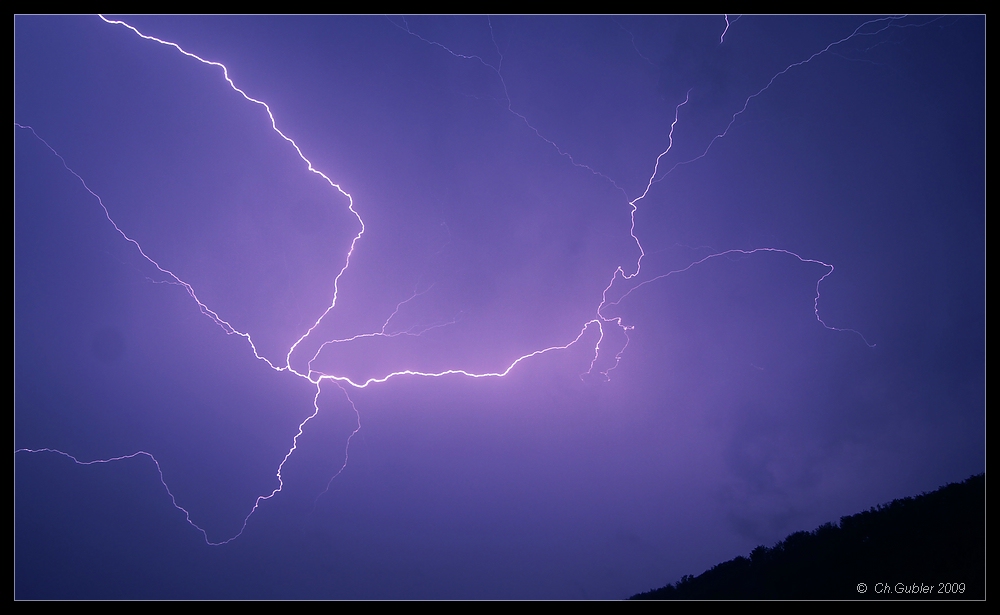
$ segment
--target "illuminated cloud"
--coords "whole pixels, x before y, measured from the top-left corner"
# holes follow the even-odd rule
[[[946,280],[935,273],[982,256],[982,50],[962,34],[983,26],[976,18],[773,19],[635,18],[17,18],[16,341],[18,545],[35,544],[42,525],[64,525],[53,508],[29,524],[21,510],[47,508],[35,495],[58,459],[104,468],[151,460],[163,492],[207,544],[291,554],[303,548],[244,533],[308,519],[338,559],[339,583],[169,590],[153,582],[134,595],[576,597],[574,581],[529,582],[519,573],[491,582],[491,564],[466,561],[469,545],[512,567],[538,548],[601,597],[634,594],[651,575],[687,569],[823,517],[980,470],[982,428],[982,265]],[[53,561],[53,546],[19,547],[18,595],[57,596],[38,576]],[[413,556],[436,564],[432,588],[408,578],[384,588],[374,581]],[[704,549],[661,566],[676,528],[719,536]],[[627,573],[605,584],[581,560],[609,556]],[[920,58],[943,53],[962,68],[912,73]],[[386,558],[385,567],[357,560],[376,535]],[[367,447],[359,472],[347,461],[356,446]],[[931,240],[943,246],[932,259],[914,249]],[[925,301],[918,284],[936,284],[938,295]],[[55,585],[82,596],[77,577]],[[178,565],[203,546],[175,553]],[[101,597],[125,595],[91,583]],[[957,204],[942,218],[942,195]],[[918,96],[933,87],[937,107]]]

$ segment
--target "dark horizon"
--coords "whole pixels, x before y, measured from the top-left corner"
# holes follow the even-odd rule
[[[888,502],[820,526],[810,532],[797,531],[771,547],[760,545],[748,554],[716,565],[699,575],[688,575],[666,586],[632,596],[632,600],[911,600],[923,599],[950,600],[985,600],[986,587],[986,513],[985,474],[978,474],[958,483],[951,483],[931,492]]]
[[[227,68],[232,88],[220,69],[99,16],[15,16],[15,451],[15,474],[15,598],[623,598],[873,505],[927,491],[985,470],[985,17],[765,17],[669,17],[381,17],[144,16],[120,18],[136,30]]]

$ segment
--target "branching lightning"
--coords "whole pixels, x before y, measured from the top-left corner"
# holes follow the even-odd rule
[[[680,121],[682,108],[690,103],[690,92],[676,105],[665,148],[652,163],[652,168],[641,194],[633,198],[612,178],[589,165],[580,162],[537,128],[515,107],[502,72],[503,55],[489,19],[490,36],[499,59],[494,64],[478,55],[462,54],[415,32],[404,18],[393,24],[424,43],[440,49],[459,60],[477,62],[494,73],[504,92],[503,107],[522,121],[525,127],[574,166],[604,179],[625,196],[630,218],[630,235],[639,251],[634,263],[616,267],[602,293],[592,318],[581,324],[577,335],[564,343],[533,350],[492,371],[476,372],[457,367],[435,371],[401,370],[357,380],[342,374],[322,372],[312,366],[327,347],[363,338],[404,336],[418,336],[432,329],[453,324],[455,320],[393,331],[389,325],[404,305],[430,290],[416,291],[408,298],[399,302],[378,331],[323,341],[302,370],[292,367],[292,355],[310,337],[337,306],[341,278],[348,272],[355,249],[365,232],[365,224],[355,207],[352,195],[312,164],[294,140],[281,131],[270,107],[264,102],[252,97],[234,83],[226,66],[191,53],[175,43],[144,34],[127,22],[101,17],[107,24],[126,28],[142,39],[174,48],[178,52],[205,65],[221,69],[224,81],[249,102],[260,106],[267,112],[273,130],[293,148],[309,172],[320,176],[338,193],[347,198],[349,210],[359,225],[332,285],[330,304],[288,349],[283,360],[276,361],[261,355],[249,332],[240,331],[199,299],[193,287],[145,252],[139,242],[118,226],[103,200],[51,145],[30,126],[14,123],[20,129],[29,131],[52,152],[97,202],[112,226],[147,261],[168,278],[168,282],[182,287],[205,315],[228,334],[245,338],[255,356],[277,372],[285,372],[314,384],[313,412],[300,422],[289,449],[276,470],[277,486],[269,493],[258,496],[237,533],[225,540],[213,541],[205,530],[194,522],[189,511],[179,504],[164,479],[160,464],[151,452],[141,451],[112,458],[83,461],[70,454],[50,448],[18,448],[15,453],[53,453],[64,456],[79,465],[93,465],[146,457],[154,463],[164,488],[176,508],[183,513],[188,523],[202,534],[208,545],[221,545],[231,542],[243,534],[251,517],[264,501],[271,499],[283,489],[282,469],[296,449],[307,423],[318,415],[320,394],[325,381],[336,385],[343,393],[358,419],[357,426],[346,439],[343,464],[330,479],[320,497],[329,490],[333,480],[345,470],[351,441],[360,429],[360,413],[348,392],[349,388],[361,389],[402,376],[433,378],[460,376],[476,379],[504,377],[515,368],[541,355],[569,349],[597,329],[589,373],[596,371],[607,327],[617,327],[625,336],[625,343],[614,355],[610,368],[597,371],[605,377],[618,366],[627,347],[632,326],[625,324],[621,316],[605,316],[606,309],[615,306],[643,286],[689,270],[712,259],[768,253],[787,255],[803,263],[820,265],[827,270],[815,283],[814,316],[822,326],[832,331],[856,333],[869,347],[874,347],[859,331],[827,325],[819,313],[820,285],[834,270],[833,265],[780,248],[732,249],[712,253],[681,268],[640,281],[644,251],[636,226],[636,211],[655,185],[681,166],[693,163],[707,155],[716,141],[724,138],[752,101],[766,92],[775,81],[793,69],[806,64],[837,46],[859,36],[870,36],[894,27],[905,27],[898,22],[903,17],[885,17],[866,21],[847,36],[830,44],[803,60],[789,65],[775,74],[762,88],[750,95],[733,115],[725,129],[713,137],[701,154],[689,160],[675,163],[664,171],[661,166],[674,147],[674,129]],[[617,299],[609,300],[609,294],[616,285],[624,286]],[[719,39],[721,45],[732,23],[726,14],[726,27]],[[865,29],[877,25],[873,32]]]
[[[726,137],[740,115],[746,112],[751,102],[769,89],[774,82],[794,68],[802,66],[827,53],[832,49],[858,36],[872,36],[880,33],[892,27],[912,27],[921,26],[927,24],[895,24],[896,21],[904,19],[905,15],[874,19],[867,21],[860,25],[849,35],[839,40],[833,42],[804,60],[793,63],[775,74],[765,85],[756,92],[747,97],[742,107],[733,114],[729,122],[723,131],[712,138],[702,153],[691,159],[677,163],[661,176],[654,179],[654,183],[661,181],[679,167],[690,164],[705,157],[716,142]],[[861,32],[865,27],[872,24],[880,24],[879,28],[871,32]]]

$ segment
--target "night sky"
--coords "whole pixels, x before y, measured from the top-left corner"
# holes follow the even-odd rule
[[[222,70],[97,16],[14,18],[15,288],[15,598],[624,598],[874,505],[985,471],[985,17],[699,17],[126,17],[135,29],[227,67],[235,87],[269,106],[273,116],[227,84]]]

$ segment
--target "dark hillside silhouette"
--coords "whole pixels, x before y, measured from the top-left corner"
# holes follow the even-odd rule
[[[630,599],[985,599],[985,475],[981,474],[923,495],[894,501],[857,514],[841,518],[839,526],[828,522],[811,532],[796,532],[770,548],[759,546],[747,557],[739,557],[717,565],[697,577],[686,575],[677,583],[636,595]]]

